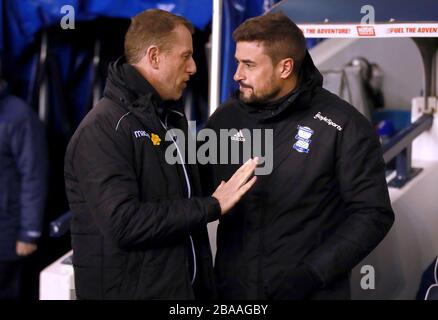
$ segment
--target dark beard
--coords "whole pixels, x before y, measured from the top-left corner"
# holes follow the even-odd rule
[[[250,97],[246,98],[245,98],[241,92],[239,92],[239,100],[246,104],[263,104],[269,102],[275,98],[281,90],[280,88],[276,88],[276,89],[269,93],[263,96],[258,97],[253,94],[255,93],[252,93]]]

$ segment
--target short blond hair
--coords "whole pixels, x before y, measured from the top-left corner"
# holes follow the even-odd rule
[[[185,26],[193,35],[194,29],[193,25],[188,20],[181,16],[175,15],[166,11],[158,9],[152,9],[150,10],[146,10],[138,14],[131,19],[131,23],[125,36],[124,49],[126,59],[128,63],[133,64],[139,62],[146,53],[148,46],[155,45],[162,50],[170,50],[173,38],[172,31],[179,25]]]

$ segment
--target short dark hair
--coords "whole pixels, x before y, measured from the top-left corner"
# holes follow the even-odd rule
[[[263,43],[265,49],[265,53],[271,58],[273,65],[276,65],[281,59],[290,58],[294,59],[294,72],[298,74],[306,53],[306,44],[304,35],[300,28],[284,14],[280,12],[278,13],[268,13],[264,15],[255,17],[247,20],[236,29],[233,33],[233,37],[236,42],[245,41],[251,42],[254,41],[259,41]]]
[[[193,35],[194,31],[194,27],[188,20],[181,16],[175,15],[166,11],[158,9],[152,9],[150,10],[146,10],[138,14],[131,19],[131,23],[125,36],[124,49],[127,62],[131,64],[136,63],[146,54],[147,48],[151,45],[155,45],[165,51],[170,50],[173,39],[172,31],[179,25],[185,26]]]

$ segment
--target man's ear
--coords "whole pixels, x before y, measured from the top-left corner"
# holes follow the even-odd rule
[[[280,60],[279,65],[280,78],[283,79],[285,79],[289,77],[293,72],[294,64],[294,60],[291,58],[288,58]]]
[[[148,47],[145,57],[146,58],[148,63],[152,66],[153,69],[158,69],[159,61],[159,49],[157,46],[151,45],[153,46]]]

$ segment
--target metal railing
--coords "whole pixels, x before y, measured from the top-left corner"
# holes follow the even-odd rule
[[[413,168],[411,163],[412,143],[415,138],[432,127],[433,121],[433,116],[429,114],[424,114],[417,120],[399,132],[386,143],[383,146],[383,157],[386,164],[395,158],[395,163],[396,177],[389,182],[388,186],[397,188],[401,188],[409,181],[423,170],[420,168]]]

